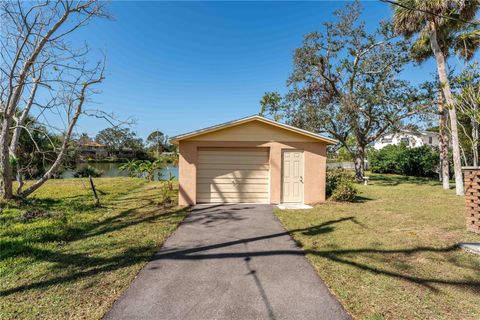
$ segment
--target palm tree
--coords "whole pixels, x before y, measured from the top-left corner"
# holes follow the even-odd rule
[[[446,59],[453,53],[455,53],[466,61],[471,60],[480,44],[480,31],[471,25],[469,26],[464,23],[457,20],[450,19],[446,19],[444,23],[438,28],[437,34],[438,42]],[[441,86],[439,86],[438,106],[440,142],[440,152],[441,174],[444,189],[449,189],[449,164],[448,155],[449,141],[448,137],[447,112],[448,108],[445,108],[444,98]],[[430,43],[430,38],[429,33],[422,31],[412,47],[412,57],[419,63],[423,62],[432,57],[433,53]]]
[[[466,58],[471,58],[479,42],[474,37],[478,34],[477,30],[465,30],[467,25],[471,25],[480,6],[479,0],[397,0],[394,5],[394,24],[397,32],[407,37],[420,34],[412,50],[417,54],[417,59],[425,58],[434,55],[436,62],[438,75],[444,99],[448,107],[450,120],[455,177],[456,195],[464,195],[461,167],[461,159],[458,130],[457,116],[451,89],[447,74],[446,59],[452,48]],[[430,43],[430,50],[425,44]]]

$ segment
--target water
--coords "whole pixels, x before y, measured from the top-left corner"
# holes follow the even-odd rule
[[[102,177],[114,177],[129,176],[129,173],[126,171],[122,171],[118,168],[123,164],[121,163],[95,162],[90,162],[88,163],[79,163],[76,169],[89,165],[103,172]],[[168,166],[161,171],[157,170],[154,175],[154,180],[158,181],[159,178],[164,179],[168,179],[170,175],[174,177],[178,180],[178,167]],[[75,170],[68,169],[62,173],[61,178],[73,178],[74,176]]]

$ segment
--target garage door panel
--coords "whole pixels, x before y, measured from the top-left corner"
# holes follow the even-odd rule
[[[239,148],[234,147],[230,148],[222,147],[221,148],[215,147],[201,147],[200,151],[202,155],[212,155],[210,154],[219,155],[226,155],[224,154],[234,155],[247,156],[249,152],[253,153],[256,155],[263,155],[268,156],[269,152],[269,148],[254,148],[256,147],[249,148],[245,147]]]
[[[231,184],[198,184],[197,191],[199,193],[217,193],[238,192],[248,192],[265,193],[265,184],[234,184],[236,185]]]
[[[240,170],[218,169],[211,169],[213,170],[205,169],[200,169],[197,174],[197,178],[214,178],[237,179],[256,178],[260,178],[264,179],[269,177],[269,170]]]
[[[269,153],[267,148],[201,148],[198,150],[197,183],[197,202],[223,202],[240,203],[244,202],[257,203],[269,203]]]
[[[202,153],[198,155],[204,157],[231,157],[248,158],[253,156],[258,158],[261,157],[268,157],[268,152],[251,152],[239,151],[235,152],[229,151],[209,152],[206,152],[202,151]]]
[[[237,192],[198,192],[199,197],[207,197],[209,196],[217,198],[229,198],[231,199],[236,198],[266,198],[267,195],[265,193],[249,192],[244,192],[240,194]]]
[[[219,156],[204,156],[200,155],[197,160],[198,164],[231,164],[229,165],[236,164],[268,164],[268,160],[263,156],[249,156],[241,157],[233,155]]]
[[[243,163],[241,164],[236,164],[234,169],[238,169],[243,170],[245,169],[250,170],[264,170],[268,171],[269,169],[269,165],[267,164],[247,164]],[[209,163],[202,163],[201,166],[201,170],[210,169],[223,169],[232,170],[232,166],[231,164],[227,164],[221,163],[223,164]]]
[[[228,177],[224,178],[220,177],[215,177],[217,178],[199,178],[198,177],[197,182],[199,185],[204,184],[218,184],[216,185],[225,184],[232,184],[232,178]],[[241,183],[255,184],[268,185],[269,182],[264,177],[256,178],[248,177],[250,178],[242,178]]]
[[[196,196],[198,197],[197,201],[200,202],[254,202],[252,203],[262,202],[264,203],[268,201],[268,197],[266,196],[253,195],[253,194],[238,196],[238,193],[217,194],[207,193],[201,193]]]

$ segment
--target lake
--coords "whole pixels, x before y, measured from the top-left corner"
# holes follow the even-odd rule
[[[76,169],[89,165],[103,172],[102,177],[110,177],[129,176],[129,173],[126,171],[122,171],[118,168],[123,164],[121,163],[97,162],[90,162],[88,163],[79,163]],[[178,167],[168,166],[163,170],[155,172],[154,176],[154,180],[158,181],[160,178],[164,179],[168,179],[170,174],[178,180]],[[62,173],[61,178],[73,178],[75,171],[70,168]]]

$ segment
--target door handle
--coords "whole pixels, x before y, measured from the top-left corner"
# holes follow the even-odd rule
[[[303,183],[303,178],[304,177],[300,176],[300,182]]]

